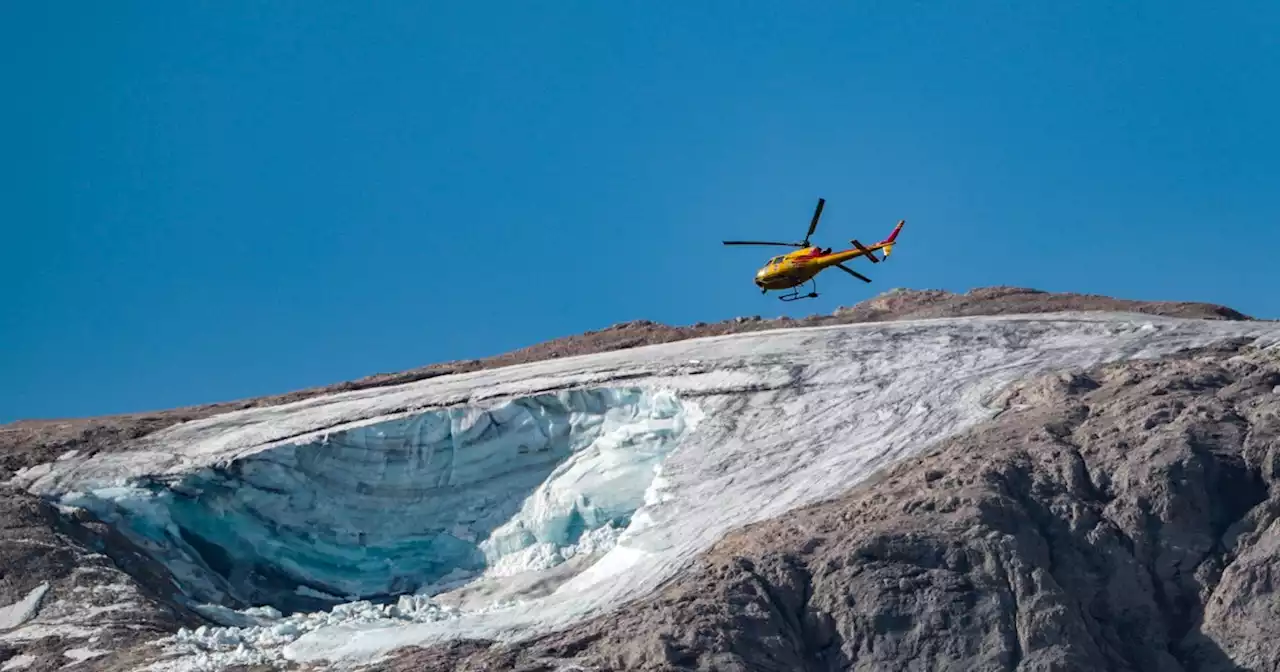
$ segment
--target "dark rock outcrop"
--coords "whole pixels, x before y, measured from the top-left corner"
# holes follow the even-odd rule
[[[203,621],[196,616],[173,606],[175,589],[166,572],[112,528],[97,522],[73,519],[29,493],[0,486],[0,605],[30,604],[33,608],[21,610],[21,616],[0,624],[0,662],[20,657],[22,671],[58,669],[74,661],[66,652],[94,654],[83,667],[109,663],[118,653],[183,626],[194,627]]]

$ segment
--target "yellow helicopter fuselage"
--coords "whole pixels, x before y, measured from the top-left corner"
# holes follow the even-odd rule
[[[757,271],[754,282],[758,287],[768,290],[788,289],[802,285],[827,268],[843,262],[863,256],[869,251],[884,250],[884,256],[888,256],[894,244],[892,241],[885,241],[859,249],[855,248],[826,253],[821,248],[815,247],[804,248],[772,259]]]

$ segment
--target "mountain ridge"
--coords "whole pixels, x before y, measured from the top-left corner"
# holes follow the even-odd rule
[[[827,315],[815,315],[798,319],[786,317],[767,319],[755,316],[682,326],[665,325],[647,320],[635,320],[542,342],[486,358],[440,362],[393,373],[378,373],[353,380],[270,395],[157,410],[72,418],[22,419],[0,426],[0,479],[25,465],[11,457],[20,446],[42,445],[41,460],[80,445],[92,449],[108,449],[179,423],[246,408],[279,405],[340,392],[391,386],[439,376],[556,358],[616,350],[688,339],[798,326],[816,326],[977,315],[1022,314],[1080,311],[1114,311],[1217,320],[1252,320],[1257,319],[1225,306],[1198,302],[1136,300],[1086,294],[1049,292],[1028,288],[993,285],[959,293],[940,290],[894,289]]]
[[[377,669],[667,670],[682,669],[900,669],[918,659],[932,669],[1233,669],[1234,661],[1265,662],[1278,635],[1260,616],[1270,607],[1257,588],[1272,570],[1260,550],[1280,543],[1270,510],[1280,511],[1271,474],[1280,474],[1272,400],[1280,378],[1273,351],[1251,351],[1246,338],[1144,362],[1125,362],[1015,382],[997,401],[1003,412],[924,455],[887,469],[835,501],[804,506],[728,534],[659,591],[611,614],[512,646],[472,640],[397,652]],[[81,669],[136,669],[156,659],[146,643],[166,633],[166,622],[196,627],[204,618],[170,602],[174,577],[113,526],[82,511],[66,511],[15,486],[0,484],[0,498],[14,519],[0,531],[0,559],[19,572],[0,572],[0,603],[20,606],[32,599],[43,623],[62,623],[34,643],[8,644],[0,627],[0,663],[27,670],[60,668],[67,657],[88,656]],[[1258,320],[1219,305],[1176,302],[1146,302],[998,287],[960,293],[896,290],[826,316],[771,320],[749,317],[679,328],[636,320],[480,360],[445,363],[345,384],[364,391],[436,377],[691,339],[785,328],[971,316],[1103,311],[1234,322]],[[1245,498],[1191,533],[1213,539],[1204,561],[1187,570],[1195,581],[1166,581],[1157,539],[1143,538],[1152,512],[1131,505],[1112,514],[1108,544],[1077,538],[1074,515],[1098,518],[1120,486],[1102,485],[1107,473],[1141,468],[1118,457],[1116,448],[1172,423],[1213,443],[1155,446],[1147,457],[1175,465],[1177,473],[1229,473]],[[1150,660],[1125,647],[1088,647],[1072,635],[1040,647],[1055,635],[1018,604],[1048,598],[1055,606],[1082,590],[1104,592],[1092,578],[1062,574],[1064,562],[1042,552],[1051,539],[1094,565],[1117,552],[1146,567],[1125,579],[1159,586],[1142,609],[1176,614],[1147,639],[1147,648],[1187,647]],[[288,395],[144,414],[66,421],[27,421],[0,427],[0,478],[36,465],[139,448],[142,439],[180,423],[242,408],[260,409],[344,390],[320,388]],[[936,607],[965,580],[968,594],[936,624],[921,606],[867,578],[882,576],[927,596]],[[125,609],[130,615],[98,625],[89,647],[67,648],[88,635],[66,596],[82,589],[92,595],[87,614]],[[1168,511],[1187,505],[1163,472],[1130,485],[1138,501],[1166,492]],[[1124,337],[1148,329],[1205,330],[1193,325],[1120,319]],[[1097,638],[1102,631],[1095,617],[1044,621]],[[1093,440],[1082,425],[1119,438],[1091,457],[1078,447]],[[868,571],[864,578],[834,574],[822,585],[813,581],[829,565]],[[868,595],[871,612],[840,607],[841,595]],[[963,570],[943,562],[952,552],[981,555]],[[1008,536],[994,551],[984,536],[964,536],[956,528]],[[1129,409],[1103,422],[1078,409]],[[1012,566],[1028,567],[1034,591],[1021,589]],[[1253,564],[1232,575],[1234,559],[1245,556]],[[935,492],[924,496],[902,484],[925,484]],[[1210,603],[1220,584],[1232,585],[1218,594],[1230,607]],[[1212,413],[1206,418],[1184,412],[1191,406]],[[1218,405],[1191,404],[1206,394]],[[1043,322],[1020,337],[1057,324]],[[891,564],[866,567],[865,557]],[[964,452],[991,458],[964,461]],[[992,588],[1002,575],[1009,590]],[[989,619],[1005,630],[979,627]],[[1185,643],[1198,634],[1213,640]],[[1110,633],[1122,642],[1133,633]]]

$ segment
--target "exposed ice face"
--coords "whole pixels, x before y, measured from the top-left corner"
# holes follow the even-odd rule
[[[686,405],[670,394],[629,389],[586,389],[524,397],[490,408],[448,408],[346,429],[302,443],[287,443],[171,479],[141,478],[128,485],[67,493],[60,503],[86,508],[116,523],[172,570],[193,600],[236,607],[271,605],[285,612],[320,609],[353,599],[385,598],[464,580],[493,567],[499,575],[552,566],[579,552],[607,546],[641,505],[659,464],[692,419]]]

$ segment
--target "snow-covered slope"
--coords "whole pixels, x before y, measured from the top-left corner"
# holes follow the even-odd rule
[[[236,628],[183,633],[173,642],[183,664],[346,658],[360,661],[401,646],[460,636],[508,639],[562,626],[648,593],[729,530],[844,492],[873,471],[992,416],[986,402],[1005,384],[1042,371],[1159,355],[1232,337],[1256,338],[1269,347],[1280,335],[1274,323],[1179,320],[1120,313],[959,319],[783,330],[695,340],[438,378],[395,387],[324,396],[284,406],[252,409],[179,425],[149,438],[143,451],[86,458],[78,455],[20,472],[15,481],[36,492],[114,521],[180,578],[190,600]]]

